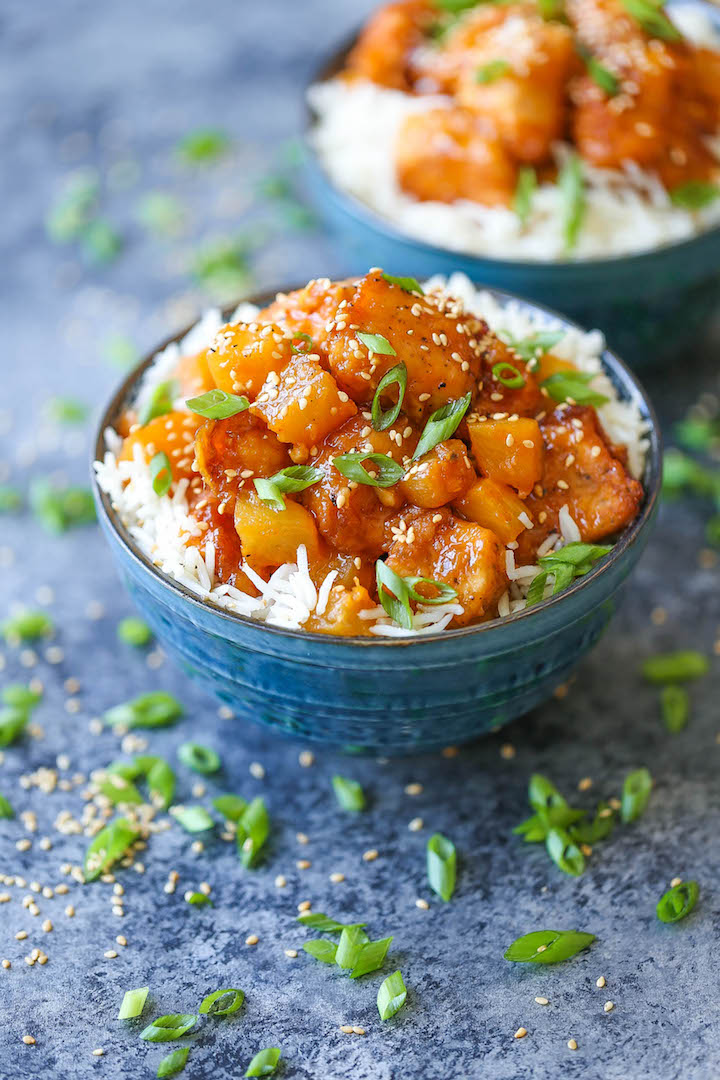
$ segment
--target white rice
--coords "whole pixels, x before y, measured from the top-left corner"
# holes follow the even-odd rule
[[[544,183],[535,192],[531,217],[524,228],[512,209],[486,206],[465,200],[451,204],[417,201],[401,190],[395,174],[394,147],[399,129],[407,115],[452,104],[446,96],[415,96],[366,82],[345,83],[341,78],[311,86],[308,99],[318,118],[310,138],[327,173],[335,186],[365,203],[402,232],[446,249],[507,259],[546,261],[567,259],[562,228],[562,198],[556,183]],[[628,162],[623,170],[598,169],[584,164],[587,210],[572,259],[580,259],[628,254],[680,241],[720,223],[720,198],[697,212],[673,206],[659,179]],[[698,44],[720,49],[720,36],[706,12],[698,5],[678,5],[669,9],[685,37]],[[553,148],[558,164],[570,149],[565,143]],[[720,162],[720,133],[708,143]]]
[[[117,461],[122,441],[112,428],[105,431],[106,451],[102,461],[94,463],[98,481],[128,533],[159,570],[217,607],[287,629],[301,629],[311,616],[325,613],[337,571],[330,571],[318,588],[311,580],[305,546],[298,548],[296,563],[280,565],[267,582],[245,562],[241,568],[261,594],[254,598],[217,579],[215,546],[188,511],[187,480],[178,481],[171,496],[159,496],[153,491],[149,468],[138,447],[133,461]],[[553,349],[553,353],[573,362],[582,371],[595,374],[591,386],[612,399],[597,410],[611,441],[627,446],[629,471],[638,478],[642,473],[647,449],[647,426],[635,404],[619,401],[613,384],[602,370],[603,335],[597,330],[587,333],[572,329]],[[542,329],[562,329],[558,321],[527,311],[514,301],[502,307],[487,291],[477,291],[467,277],[457,273],[447,280],[438,276],[426,283],[426,289],[442,289],[462,300],[468,310],[484,318],[494,331],[522,340]],[[185,338],[159,352],[140,382],[136,401],[146,400],[158,384],[167,380],[181,356],[192,355],[209,345],[222,322],[220,311],[208,311]],[[441,605],[418,605],[410,631],[395,625],[380,606],[359,613],[370,625],[369,632],[378,636],[422,635],[443,630],[463,609],[457,601]],[[514,545],[509,545],[505,555],[509,587],[497,606],[500,616],[509,616],[523,609],[529,585],[541,569],[539,565],[515,567]],[[552,533],[540,547],[538,557],[581,536],[567,506],[560,510],[559,533]],[[251,321],[259,309],[244,303],[234,314],[232,321]],[[201,541],[189,546],[192,539]]]

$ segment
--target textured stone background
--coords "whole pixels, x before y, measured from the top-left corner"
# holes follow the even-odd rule
[[[205,994],[225,984],[243,987],[248,999],[237,1017],[203,1023],[192,1036],[187,1077],[238,1077],[259,1047],[281,1046],[284,1076],[336,1080],[530,1079],[707,1080],[720,1074],[718,1031],[720,796],[718,792],[718,667],[692,691],[694,713],[687,732],[671,738],[660,725],[655,695],[638,678],[638,663],[654,650],[683,646],[711,651],[720,629],[717,568],[698,568],[704,525],[701,507],[682,504],[663,509],[660,524],[610,633],[584,665],[569,695],[451,760],[435,757],[384,763],[318,753],[313,768],[298,766],[299,747],[226,719],[172,668],[115,642],[115,623],[130,611],[98,532],[91,527],[51,541],[27,515],[0,519],[0,615],[18,603],[45,604],[56,622],[62,663],[2,649],[3,680],[39,677],[46,696],[35,717],[45,733],[5,752],[0,791],[40,820],[31,851],[16,851],[23,823],[0,821],[1,871],[52,886],[62,880],[61,863],[80,863],[86,840],[55,831],[57,813],[82,810],[82,786],[48,795],[19,787],[19,777],[68,753],[73,773],[87,773],[122,755],[116,735],[91,736],[87,724],[106,708],[147,689],[166,688],[184,700],[188,716],[175,728],[150,736],[151,751],[174,759],[176,745],[195,734],[221,751],[225,769],[207,789],[265,795],[274,822],[268,860],[252,874],[241,869],[230,846],[216,838],[197,856],[178,827],[151,840],[143,874],[123,871],[125,918],[111,915],[111,885],[72,885],[69,897],[39,898],[40,918],[20,906],[27,889],[11,887],[12,902],[0,905],[0,955],[13,963],[0,973],[0,1078],[105,1076],[110,1080],[151,1076],[167,1049],[138,1041],[141,1024],[115,1020],[124,989],[150,984],[146,1015],[195,1009]],[[318,59],[370,4],[158,0],[117,4],[62,0],[50,6],[6,0],[0,5],[2,193],[2,478],[20,486],[41,473],[86,482],[89,437],[39,423],[44,401],[54,394],[73,395],[98,408],[120,376],[104,359],[110,335],[128,335],[142,350],[189,319],[208,300],[193,286],[187,270],[192,250],[211,236],[240,233],[261,219],[268,232],[252,261],[259,287],[355,269],[316,231],[281,231],[274,223],[279,207],[256,197],[258,178],[276,169],[280,147],[302,121],[301,87]],[[525,788],[531,771],[544,771],[571,796],[581,777],[594,778],[584,803],[617,793],[626,771],[645,763],[657,782],[647,814],[599,849],[579,881],[560,875],[538,847],[524,847],[509,831],[525,814]],[[299,900],[339,917],[366,919],[374,936],[396,935],[386,973],[400,966],[410,991],[407,1005],[394,1021],[380,1024],[374,1002],[380,974],[354,983],[302,954],[292,961],[283,954],[307,936],[294,922]],[[72,170],[95,165],[104,179],[103,212],[126,237],[123,256],[104,268],[85,267],[74,247],[53,247],[42,222]],[[506,945],[522,932],[545,927],[588,929],[599,936],[591,951],[557,968],[512,966],[501,959]],[[646,377],[668,423],[703,390],[717,390],[716,350],[699,344],[676,369]],[[424,878],[424,843],[435,828],[454,838],[462,858],[457,895],[448,906],[430,897]],[[188,173],[174,165],[173,146],[188,130],[211,123],[230,132],[237,148],[225,163]],[[136,220],[137,199],[150,189],[176,193],[188,210],[187,231],[171,242],[149,237]],[[657,923],[653,906],[674,875],[699,879],[703,893],[695,914],[675,928]],[[372,797],[369,812],[352,818],[338,811],[329,787],[335,771],[360,779]],[[185,905],[182,892],[204,880],[213,886],[214,909]],[[35,946],[48,952],[48,965],[28,967],[22,959]],[[130,942],[114,960],[103,957],[120,931]],[[179,767],[180,798],[189,800],[194,777]],[[181,875],[175,896],[161,890],[171,868]],[[342,1035],[344,1022],[364,1025],[366,1037]],[[659,604],[669,613],[662,627],[649,618]],[[261,782],[248,773],[255,760],[267,769]],[[403,793],[408,781],[425,786],[419,797]],[[408,832],[408,821],[422,816],[424,831]],[[504,742],[517,748],[510,761],[499,754]],[[372,846],[381,854],[372,864],[360,858]],[[63,688],[67,678],[80,680],[78,694]],[[520,1024],[530,1032],[521,1042],[511,1037]],[[333,871],[346,873],[343,885],[328,881]],[[304,848],[294,838],[300,829],[311,838]]]

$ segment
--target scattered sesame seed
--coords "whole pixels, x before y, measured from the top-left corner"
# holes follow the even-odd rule
[[[362,857],[364,861],[369,862],[373,861],[377,859],[379,854],[376,849],[369,849],[363,853]]]
[[[110,959],[117,958],[118,954],[116,950],[109,950],[104,952],[104,957]]]
[[[577,786],[579,791],[583,792],[589,790],[592,786],[593,782],[590,777],[584,777],[579,781]]]
[[[603,988],[606,984],[606,980],[604,976],[600,976],[596,981],[596,986],[599,988]]]
[[[332,883],[341,883],[345,881],[345,875],[340,872],[335,872],[330,874],[329,879]]]
[[[3,959],[2,962],[2,967],[5,969],[10,969],[11,967],[11,962],[7,959]]]
[[[252,762],[249,767],[249,772],[254,778],[259,780],[264,778],[266,774],[265,769],[261,763],[257,762]]]
[[[245,944],[249,946],[255,946],[259,941],[258,935],[252,934],[245,939]]]
[[[311,868],[311,861],[306,859],[296,860],[296,866],[298,870],[305,870]]]
[[[541,996],[536,996],[534,1000],[539,1004],[545,1006],[549,1004],[549,1000],[545,997]]]
[[[517,1030],[514,1034],[514,1039],[520,1039],[525,1037],[528,1033],[526,1028],[521,1026]]]
[[[606,1001],[603,1007],[603,1008],[606,1013],[611,1012],[614,1008],[614,1002],[610,1001]]]
[[[353,1029],[351,1025],[341,1025],[340,1030],[344,1033],[348,1034],[352,1034],[353,1033]]]
[[[27,939],[28,935],[26,931],[22,930],[15,933],[15,940],[23,940]]]
[[[423,898],[417,898],[415,901],[415,906],[419,909],[424,910],[428,910],[430,906],[427,900]]]
[[[287,880],[284,875],[277,875],[275,879],[274,883],[277,888],[284,888],[287,884]]]
[[[443,757],[449,759],[458,756],[459,752],[459,748],[455,746],[446,746],[441,752]]]
[[[315,756],[311,751],[305,750],[300,753],[298,759],[300,766],[304,768],[311,767],[315,761]]]
[[[500,754],[503,759],[508,760],[513,759],[516,755],[516,750],[514,746],[510,743],[506,743],[501,746],[500,750]]]
[[[46,919],[42,924],[42,930],[47,933],[52,932],[53,928],[53,925],[50,919]]]
[[[298,954],[297,950],[292,948],[284,950],[286,956],[290,958],[297,958]]]
[[[421,817],[415,817],[409,822],[408,827],[409,830],[414,832],[419,831],[423,828],[424,822]]]
[[[68,917],[75,917],[75,908],[72,904],[65,907],[65,915]]]
[[[310,900],[306,900],[301,902],[297,906],[297,910],[302,913],[311,910],[312,904]]]
[[[405,793],[410,796],[416,796],[420,795],[423,791],[423,785],[417,782],[413,782],[407,784],[404,789]]]
[[[127,947],[128,941],[123,935],[119,935],[115,937],[116,943],[123,947]]]
[[[360,1026],[354,1026],[352,1029],[353,1033],[361,1036],[367,1034],[364,1028]]]
[[[575,1039],[572,1039],[568,1040],[567,1045],[570,1050],[577,1050],[578,1048],[578,1044],[576,1040]]]
[[[678,886],[683,883],[682,882],[683,878],[675,876],[671,881],[669,885],[673,888]]]
[[[33,1045],[37,1042],[33,1036],[27,1034],[22,1037],[22,1041],[27,1045]]]
[[[103,1048],[97,1048],[92,1051],[92,1055],[98,1057],[103,1056],[105,1052]]]

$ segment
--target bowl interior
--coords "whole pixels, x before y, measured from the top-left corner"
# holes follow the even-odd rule
[[[184,585],[161,572],[142,550],[117,516],[106,493],[100,489],[93,468],[92,479],[96,498],[107,520],[133,558],[166,587],[221,618],[270,633],[315,641],[319,638],[326,643],[356,644],[366,648],[384,649],[422,643],[486,633],[534,617],[577,592],[618,562],[652,519],[661,484],[661,443],[658,423],[652,404],[638,379],[614,353],[606,349],[602,355],[603,367],[616,389],[620,399],[635,404],[648,427],[647,438],[648,446],[642,480],[644,495],[638,516],[618,537],[610,554],[587,574],[579,578],[560,594],[534,605],[531,611],[526,610],[480,624],[407,638],[375,638],[312,634],[306,631],[270,626],[246,616],[217,607],[200,598]],[[105,434],[106,428],[115,428],[122,410],[133,400],[139,380],[153,362],[155,355],[169,344],[179,341],[189,332],[191,326],[165,340],[129,374],[113,396],[101,416],[95,440],[94,459],[101,460],[106,450]],[[543,321],[559,322],[566,329],[582,329],[569,319],[549,309],[496,289],[485,289],[497,302],[504,305],[512,301],[526,311],[543,317]],[[246,302],[263,307],[275,298],[275,291],[246,298]],[[223,309],[223,318],[229,319],[237,305]],[[289,292],[298,286],[288,286],[280,291]]]

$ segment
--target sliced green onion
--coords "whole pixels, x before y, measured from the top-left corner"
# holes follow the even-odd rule
[[[37,640],[42,637],[47,636],[53,632],[54,626],[49,616],[45,612],[25,610],[0,623],[0,632],[8,642]]]
[[[394,1016],[404,1005],[407,997],[407,990],[401,972],[398,970],[385,979],[378,990],[377,999],[377,1006],[381,1020],[387,1020]]]
[[[699,894],[699,887],[697,882],[693,881],[683,882],[667,891],[658,902],[656,909],[658,919],[665,923],[674,923],[686,917],[695,908]]]
[[[390,617],[399,625],[411,630],[413,626],[413,613],[410,603],[411,599],[418,603],[427,604],[437,604],[446,603],[457,597],[457,592],[451,585],[431,579],[416,577],[401,578],[382,559],[376,562],[376,578],[379,602]],[[430,598],[418,592],[415,586],[422,583],[438,590],[438,595]]]
[[[58,423],[70,425],[81,424],[87,419],[89,409],[83,402],[76,399],[65,397],[53,397],[48,403],[48,409],[51,419]]]
[[[511,70],[511,65],[506,61],[501,58],[490,61],[476,69],[474,78],[476,83],[483,85],[491,83],[506,75]]]
[[[13,808],[9,801],[0,793],[0,819],[12,819],[15,815]]]
[[[600,802],[598,806],[595,816],[591,821],[571,824],[568,830],[574,841],[579,844],[583,843],[592,846],[609,836],[615,826],[615,813],[608,803]]]
[[[532,200],[537,188],[537,176],[534,168],[527,166],[519,169],[512,207],[522,226],[526,225],[532,209]]]
[[[167,809],[172,802],[175,789],[175,774],[167,761],[159,757],[137,758],[136,761],[148,763],[144,770],[150,794],[152,800],[159,803],[162,809]]]
[[[135,366],[141,357],[138,349],[132,340],[122,335],[114,335],[105,341],[104,350],[104,358],[112,366],[123,370],[127,370]]]
[[[370,940],[365,930],[360,927],[349,927],[342,930],[337,947],[335,961],[338,966],[344,969],[351,970],[355,968],[359,961],[364,947]]]
[[[333,465],[343,476],[350,480],[360,484],[381,488],[389,488],[401,480],[405,473],[405,469],[390,456],[380,453],[366,453],[361,451],[347,453],[333,458]],[[377,471],[377,476],[372,476],[366,469],[363,462],[372,462]]]
[[[131,616],[121,620],[117,627],[117,636],[120,641],[126,644],[136,647],[142,647],[148,644],[152,637],[152,632],[146,623],[140,618]]]
[[[579,876],[585,871],[585,857],[569,833],[565,830],[554,826],[548,832],[546,839],[546,849],[550,857],[557,867],[565,873],[572,876]]]
[[[589,75],[598,86],[610,97],[616,96],[619,92],[621,87],[620,80],[595,57],[590,50],[582,45],[577,46],[579,54],[584,62]]]
[[[661,9],[661,4],[654,0],[622,0],[623,6],[630,16],[636,20],[644,31],[651,37],[669,41],[680,41],[683,37]]]
[[[400,413],[407,386],[408,373],[405,363],[401,362],[388,370],[382,378],[379,383],[374,396],[371,409],[371,420],[373,428],[377,431],[386,430],[396,421]],[[381,397],[384,391],[396,383],[398,387],[398,398],[396,403],[384,413],[382,412]]]
[[[181,139],[177,146],[177,153],[183,162],[190,165],[203,164],[213,161],[224,155],[229,150],[230,142],[228,135],[220,129],[206,128],[200,128],[189,133]]]
[[[97,265],[108,263],[115,259],[123,247],[123,239],[108,221],[101,218],[95,218],[83,230],[80,237],[81,247],[88,262]]]
[[[126,991],[123,998],[118,1015],[118,1019],[134,1019],[142,1014],[149,991],[149,987],[145,987]]]
[[[392,936],[383,939],[369,942],[361,948],[357,961],[350,974],[350,978],[355,979],[379,969],[383,964],[393,938]]]
[[[259,498],[263,501],[268,503],[278,510],[285,510],[285,502],[282,496],[286,493],[297,492],[304,490],[322,479],[323,473],[321,469],[311,466],[296,465],[284,468],[269,478],[259,478],[254,480],[254,485]]]
[[[93,881],[105,872],[127,853],[132,844],[139,838],[139,831],[126,819],[121,817],[114,820],[96,835],[86,850],[84,861],[84,877],[87,882]]]
[[[694,179],[676,187],[669,192],[671,202],[676,206],[689,210],[699,210],[711,204],[720,196],[720,185],[712,183]]]
[[[388,283],[400,287],[403,291],[425,295],[421,286],[415,278],[411,277],[394,276],[383,272],[382,277]]]
[[[671,733],[678,733],[686,727],[689,719],[690,707],[689,695],[683,687],[673,684],[662,686],[660,694],[660,700],[663,723],[666,729]]]
[[[193,834],[206,831],[214,827],[215,823],[213,819],[204,807],[196,805],[187,807],[183,806],[175,806],[171,808],[170,813],[186,832]]]
[[[108,770],[102,779],[96,781],[99,792],[114,805],[135,805],[142,804],[143,800],[141,795],[136,786],[128,779],[116,771]]]
[[[43,693],[32,689],[28,686],[18,683],[5,686],[0,694],[3,703],[13,708],[29,710],[34,709],[42,699]]]
[[[175,1050],[163,1058],[159,1064],[156,1076],[159,1078],[166,1078],[175,1076],[185,1068],[190,1050],[190,1047],[182,1047]]]
[[[538,0],[538,9],[542,18],[547,21],[556,20],[563,20],[565,17],[564,4],[564,0]]]
[[[138,219],[149,231],[162,238],[173,238],[182,232],[186,219],[186,211],[181,201],[166,192],[158,191],[150,191],[137,202],[136,211]]]
[[[110,725],[119,725],[130,728],[152,728],[168,726],[183,714],[183,707],[173,696],[163,691],[156,691],[140,695],[132,700],[107,710],[104,715],[105,722]]]
[[[358,332],[356,336],[368,349],[371,352],[380,355],[389,355],[393,356],[397,355],[396,351],[387,339],[383,335],[371,333]]]
[[[666,654],[661,654],[648,658],[642,666],[642,673],[645,679],[652,683],[658,684],[677,683],[693,680],[705,676],[709,669],[709,662],[706,656],[699,652],[691,650],[684,650]]]
[[[449,402],[431,414],[426,424],[411,460],[417,460],[440,443],[448,439],[453,435],[463,418],[469,407],[472,396],[469,392],[461,398]]]
[[[18,709],[10,707],[0,710],[0,749],[4,749],[17,741],[23,733],[29,720],[29,711],[26,709]]]
[[[182,763],[191,769],[199,773],[208,775],[217,772],[221,766],[220,756],[212,749],[196,742],[186,742],[179,746],[177,752],[178,757]]]
[[[211,899],[204,893],[197,891],[188,891],[184,896],[185,901],[189,904],[195,906],[205,906],[207,905],[214,906]]]
[[[205,997],[199,1008],[199,1013],[204,1015],[208,1014],[218,1016],[232,1015],[240,1009],[244,1001],[245,996],[244,991],[236,988],[227,988],[218,990]],[[222,1000],[231,997],[228,1002]],[[213,1007],[217,1002],[217,1007]]]
[[[457,859],[455,846],[446,836],[436,832],[428,841],[426,854],[428,883],[431,889],[446,902],[450,900],[455,890],[456,882],[456,871]]]
[[[503,339],[511,347],[518,357],[527,362],[536,361],[547,353],[564,338],[566,332],[562,330],[553,331],[547,330],[538,332],[523,339],[518,339],[508,334],[502,335]]]
[[[335,964],[336,959],[337,945],[325,939],[312,939],[303,943],[303,949],[310,955],[321,962],[329,964]]]
[[[512,389],[519,389],[525,386],[526,380],[516,367],[508,362],[502,361],[492,366],[492,373],[495,379],[503,385]]]
[[[597,937],[592,934],[574,930],[568,931],[544,930],[528,933],[515,940],[508,948],[504,954],[505,959],[512,962],[531,962],[545,964],[557,963],[568,959],[589,946]]]
[[[256,862],[269,834],[270,828],[270,820],[264,801],[261,797],[256,797],[249,804],[237,824],[236,836],[238,853],[244,866],[248,868],[252,867]]]
[[[332,778],[333,789],[339,805],[345,810],[352,811],[360,811],[365,808],[366,802],[362,786],[357,781],[348,779],[335,774]]]
[[[545,842],[550,829],[554,827],[563,828],[573,827],[572,835],[575,840],[574,826],[586,816],[586,812],[582,810],[577,810],[565,805],[542,810],[526,819],[513,829],[513,834],[522,836],[526,843],[534,843]]]
[[[20,509],[23,501],[21,492],[16,488],[6,485],[0,485],[0,513],[12,513]]]
[[[138,416],[139,425],[144,426],[154,419],[167,414],[173,410],[174,401],[178,393],[178,385],[176,380],[172,379],[158,384],[153,390]]]
[[[559,172],[557,181],[562,205],[562,227],[566,251],[570,251],[576,246],[577,240],[584,217],[586,205],[581,157],[574,152],[568,155]]]
[[[543,775],[535,773],[531,777],[528,790],[528,801],[533,808],[538,811],[553,808],[567,807],[567,802],[552,782]]]
[[[217,420],[227,419],[248,409],[250,404],[248,397],[231,394],[219,389],[213,389],[199,396],[186,400],[185,404],[192,412],[207,418]]]
[[[338,933],[347,928],[365,927],[365,923],[344,924],[330,918],[322,913],[310,913],[310,914],[299,916],[297,921],[304,925],[316,930],[319,932]]]
[[[606,403],[609,399],[604,395],[590,388],[589,384],[595,376],[591,373],[568,371],[566,372],[557,372],[542,381],[541,386],[555,402],[561,402],[571,401],[580,405],[589,405],[598,406]]]
[[[240,820],[248,805],[246,801],[240,797],[230,794],[215,797],[212,801],[213,806],[226,820],[236,823]]]
[[[544,570],[533,579],[526,598],[526,609],[544,598],[545,586],[549,576],[553,576],[552,596],[564,590],[575,578],[586,575],[598,560],[606,556],[613,548],[608,545],[596,545],[579,542],[571,542],[560,549],[538,559],[538,563]]]
[[[291,348],[292,352],[301,355],[306,355],[315,351],[315,344],[311,336],[306,333],[298,332],[291,337]],[[298,341],[303,343],[305,347],[303,348],[299,345],[294,344]]]
[[[175,1041],[187,1033],[197,1022],[198,1018],[197,1014],[169,1014],[157,1018],[140,1033],[140,1038],[145,1041],[158,1042]]]
[[[164,496],[169,490],[173,481],[172,468],[168,457],[165,452],[161,451],[154,455],[150,462],[150,474],[154,492],[159,496]]]
[[[268,1048],[260,1051],[252,1058],[244,1077],[260,1077],[269,1075],[274,1072],[280,1059],[280,1048]]]
[[[87,489],[78,487],[56,488],[43,478],[37,478],[31,484],[29,502],[34,515],[46,531],[55,534],[60,534],[70,529],[92,523],[97,519],[92,493]]]
[[[648,768],[641,768],[628,774],[624,782],[621,800],[621,818],[624,823],[629,823],[637,819],[644,811],[648,803],[652,789],[652,778]]]

